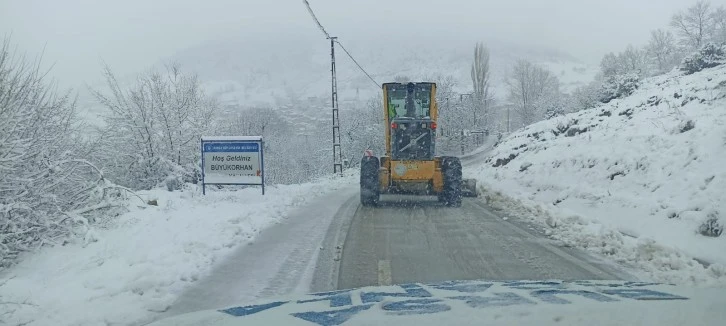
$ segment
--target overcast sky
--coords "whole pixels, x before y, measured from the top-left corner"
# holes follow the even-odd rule
[[[54,74],[63,85],[76,86],[99,77],[99,61],[101,57],[119,71],[132,72],[143,70],[161,58],[208,40],[254,34],[260,37],[282,37],[292,31],[315,37],[319,32],[314,26],[301,0],[114,0],[0,0],[0,34],[12,33],[13,40],[22,50],[33,54],[45,47],[45,62],[55,63]],[[346,39],[362,38],[371,39],[379,35],[381,30],[400,30],[404,33],[422,29],[434,31],[436,36],[455,35],[460,39],[485,40],[495,38],[522,44],[547,45],[567,52],[585,60],[595,60],[608,51],[621,51],[628,43],[639,44],[646,42],[652,28],[666,27],[672,14],[693,4],[694,0],[398,0],[309,0],[319,18],[328,30]],[[722,5],[726,0],[714,0],[712,5]]]

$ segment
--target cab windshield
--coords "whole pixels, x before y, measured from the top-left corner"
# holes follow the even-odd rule
[[[411,83],[406,84],[402,83],[400,84],[390,84],[386,85],[387,89],[387,101],[388,105],[389,121],[398,117],[410,117],[415,118],[428,117],[430,114],[432,83],[419,83],[415,84]]]

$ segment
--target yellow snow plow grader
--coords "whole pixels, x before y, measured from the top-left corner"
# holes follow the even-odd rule
[[[459,158],[450,156],[435,156],[436,133],[438,117],[438,110],[436,100],[436,84],[429,82],[383,84],[383,104],[385,120],[385,155],[379,158],[368,154],[361,159],[360,188],[361,203],[365,206],[377,206],[381,194],[436,195],[439,201],[448,206],[457,207],[461,205],[462,196],[476,196],[476,185],[475,180],[462,180],[462,166]]]

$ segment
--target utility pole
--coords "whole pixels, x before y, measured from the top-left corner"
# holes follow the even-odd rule
[[[338,37],[329,37],[331,49],[331,97],[332,103],[333,143],[333,162],[334,172],[342,176],[343,174],[342,152],[341,148],[340,129],[337,86],[336,70],[335,55],[335,42]]]
[[[333,144],[333,172],[342,176],[343,172],[342,155],[341,148],[340,131],[339,114],[336,73],[335,52],[334,50],[337,37],[333,37],[326,31],[313,12],[307,0],[303,0],[311,16],[319,28],[330,42],[331,64],[331,96],[332,118]]]
[[[336,71],[335,50],[335,44],[337,43],[345,53],[358,67],[376,86],[376,88],[380,88],[379,84],[373,79],[353,57],[345,47],[339,42],[337,37],[331,36],[324,28],[315,15],[309,4],[308,0],[302,0],[307,8],[309,13],[319,28],[330,42],[331,64],[331,96],[333,143],[333,172],[343,177],[343,162],[341,144],[338,97]]]

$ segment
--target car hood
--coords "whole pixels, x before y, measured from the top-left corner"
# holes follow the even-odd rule
[[[150,324],[156,326],[213,325],[217,326],[238,325],[425,325],[664,325],[726,325],[726,288],[693,287],[654,283],[615,281],[521,281],[499,282],[477,281],[451,281],[432,284],[419,283],[335,291],[283,298],[215,310],[195,312],[164,319]]]

